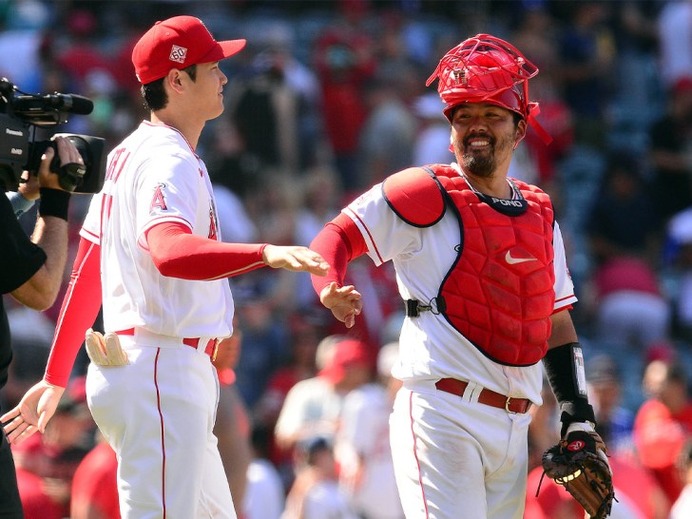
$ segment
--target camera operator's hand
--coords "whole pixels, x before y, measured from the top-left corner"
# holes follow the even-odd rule
[[[42,157],[41,163],[38,176],[40,187],[45,188],[64,190],[61,186],[59,180],[59,175],[50,169],[51,163],[54,157],[54,151],[52,147],[48,147]],[[60,167],[70,164],[77,164],[83,167],[83,160],[79,152],[72,142],[64,137],[56,136],[54,139],[57,145],[60,162]]]
[[[60,176],[49,169],[55,154],[54,148],[48,147],[42,158],[38,174],[38,180],[40,187],[40,199],[36,224],[30,240],[45,251],[46,260],[32,277],[10,293],[19,302],[33,309],[43,311],[50,307],[54,302],[62,283],[67,255],[69,200],[72,194],[60,186]],[[55,140],[61,164],[83,165],[82,157],[76,147],[68,139],[55,136]]]
[[[28,171],[24,171],[21,178],[21,181],[19,182],[18,193],[22,195],[22,197],[29,201],[34,201],[38,199],[40,195],[39,188],[40,187],[38,177],[34,175],[30,175]]]

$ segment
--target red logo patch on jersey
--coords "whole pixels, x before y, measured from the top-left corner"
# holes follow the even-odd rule
[[[163,211],[167,210],[167,207],[163,191],[164,186],[165,188],[165,184],[158,184],[155,190],[150,207],[150,212],[152,212],[157,208]]]
[[[577,440],[570,442],[567,446],[567,450],[568,450],[572,452],[576,452],[582,450],[585,446],[585,442],[581,440]]]

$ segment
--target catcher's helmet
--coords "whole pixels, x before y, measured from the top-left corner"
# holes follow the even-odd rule
[[[523,119],[528,119],[529,113],[537,104],[528,102],[528,80],[538,74],[538,68],[524,57],[520,51],[502,39],[486,34],[479,34],[462,42],[447,52],[440,61],[436,69],[426,82],[428,87],[435,79],[439,79],[438,92],[445,105],[443,112],[450,121],[454,108],[463,103],[475,103],[482,102],[491,103],[518,113]]]

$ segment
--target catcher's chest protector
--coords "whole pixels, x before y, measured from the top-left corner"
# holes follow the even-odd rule
[[[491,199],[479,196],[450,166],[437,165],[428,169],[435,182],[426,181],[423,174],[415,174],[419,187],[408,189],[408,195],[401,196],[400,188],[406,189],[407,182],[400,179],[384,186],[385,196],[397,214],[414,225],[423,226],[419,218],[409,221],[406,217],[412,207],[429,204],[437,207],[440,191],[459,220],[461,233],[457,257],[439,289],[438,296],[444,299],[442,314],[453,327],[468,339],[488,357],[502,364],[520,366],[535,364],[544,356],[551,327],[550,317],[554,309],[553,232],[553,210],[548,195],[539,189],[519,181],[513,180],[526,202]],[[427,191],[425,198],[416,203],[411,200],[411,193],[421,196]],[[427,225],[435,224],[442,217],[443,209],[438,218],[431,219]],[[420,184],[428,182],[430,189],[421,189]],[[433,185],[439,193],[433,194]]]

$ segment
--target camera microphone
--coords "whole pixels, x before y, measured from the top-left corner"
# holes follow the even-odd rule
[[[44,112],[47,110],[57,110],[61,112],[67,112],[80,115],[89,115],[93,110],[93,102],[89,99],[80,95],[55,93],[37,96],[35,95],[19,95],[14,97],[12,107],[16,113],[30,115],[37,112]]]

